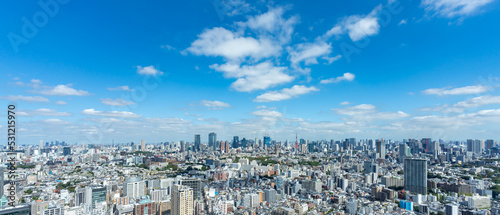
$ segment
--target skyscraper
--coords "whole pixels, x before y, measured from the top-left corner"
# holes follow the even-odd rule
[[[144,140],[141,140],[141,151],[145,151],[146,149],[146,145]]]
[[[473,152],[480,155],[484,148],[484,142],[483,140],[475,139],[468,139],[467,142],[467,151]]]
[[[199,152],[200,150],[201,138],[200,134],[196,134],[194,137],[194,151],[195,151]]]
[[[246,138],[243,138],[241,141],[241,145],[240,143],[241,147],[246,148],[247,146],[247,142]]]
[[[238,148],[239,146],[239,137],[238,136],[234,136],[233,138],[232,147],[234,148]]]
[[[428,152],[430,150],[431,138],[423,138],[421,141],[423,149],[424,147],[425,152]]]
[[[385,142],[382,140],[377,140],[376,143],[377,151],[376,151],[379,158],[384,159],[385,159]]]
[[[427,160],[423,159],[415,158],[408,158],[404,160],[404,186],[405,190],[415,193],[426,195],[427,193]]]
[[[217,136],[216,138],[216,133],[212,132],[213,133],[209,133],[208,140],[208,146],[212,148],[212,150],[215,150],[216,148],[216,142]]]
[[[171,208],[171,214],[174,215],[193,215],[194,210],[193,205],[193,191],[191,187],[180,185],[174,185],[173,188],[171,199],[172,203]]]
[[[266,135],[265,137],[264,135],[264,145],[265,147],[269,147],[271,143],[271,138],[270,137]]]
[[[63,150],[63,154],[64,156],[71,155],[71,147],[64,147]]]
[[[485,148],[487,150],[488,150],[494,147],[495,143],[494,145],[494,140],[490,139],[488,139],[487,141],[486,139]]]
[[[399,157],[398,161],[401,163],[403,163],[405,158],[410,156],[409,150],[409,146],[408,148],[407,144],[403,143],[401,145],[400,143],[399,150]]]

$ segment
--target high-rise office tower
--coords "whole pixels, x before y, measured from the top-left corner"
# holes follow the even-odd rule
[[[216,142],[217,136],[216,138],[216,133],[212,132],[213,133],[209,133],[208,140],[208,147],[212,148],[212,150],[215,150],[217,145],[216,146]]]
[[[386,155],[385,146],[385,142],[382,140],[378,140],[377,139],[376,144],[377,151],[376,151],[379,158],[384,159],[385,159],[385,153]]]
[[[271,138],[270,137],[266,135],[265,137],[264,135],[264,145],[265,147],[269,147],[271,143]]]
[[[64,156],[71,155],[71,147],[63,147],[63,154]]]
[[[495,146],[494,141],[495,140],[489,139],[487,141],[486,139],[485,145],[485,149],[488,150],[489,150]]]
[[[423,149],[424,147],[425,152],[428,152],[430,150],[431,138],[423,138],[421,141]]]
[[[225,142],[224,141],[220,141],[219,144],[219,150],[222,154],[224,152],[225,148]]]
[[[408,158],[404,160],[404,186],[405,190],[415,193],[426,195],[427,193],[427,160],[423,159],[415,158]]]
[[[439,146],[439,142],[435,141],[433,141],[430,145],[430,152],[434,153],[439,154],[440,149]]]
[[[225,153],[229,153],[229,145],[230,145],[229,141],[225,141],[225,147],[224,151]]]
[[[408,144],[403,143],[401,145],[400,143],[399,150],[399,156],[398,161],[401,163],[403,163],[405,158],[410,156],[410,150],[408,146],[406,145]]]
[[[180,151],[182,152],[186,151],[186,145],[184,141],[180,141]]]
[[[475,139],[468,139],[467,142],[467,151],[473,152],[480,155],[484,148],[484,142],[483,140]]]
[[[141,140],[141,151],[145,151],[146,149],[146,145],[144,140]]]
[[[241,141],[241,145],[240,143],[241,147],[246,148],[247,146],[247,142],[246,138],[243,138]]]
[[[234,148],[238,148],[239,146],[239,137],[238,136],[234,136],[233,138],[232,147]]]
[[[200,150],[201,138],[200,134],[196,134],[194,137],[194,151],[195,151],[199,152]]]
[[[171,197],[171,214],[174,215],[193,215],[194,210],[193,205],[193,191],[190,187],[177,184],[173,186],[173,189]]]

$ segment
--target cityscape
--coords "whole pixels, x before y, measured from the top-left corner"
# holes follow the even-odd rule
[[[500,27],[500,0],[467,0],[285,1],[220,0],[170,1],[100,1],[37,0],[2,2],[0,52],[0,105],[3,110],[0,137],[5,141],[0,146],[0,215],[355,215],[500,215]]]

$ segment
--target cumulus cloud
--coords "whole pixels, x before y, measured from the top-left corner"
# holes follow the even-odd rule
[[[107,89],[111,91],[134,91],[134,89],[132,89],[128,86],[117,86],[119,87],[107,88]]]
[[[65,105],[68,103],[64,101],[56,101],[55,104],[61,105]]]
[[[431,12],[435,15],[437,15],[449,18],[467,16],[473,15],[479,13],[483,7],[493,2],[493,0],[422,0],[421,4],[427,12]]]
[[[354,15],[346,17],[326,33],[324,37],[328,37],[340,35],[346,33],[348,34],[352,41],[358,41],[366,37],[378,34],[380,27],[377,16],[382,8],[381,4],[375,8],[367,15]]]
[[[243,27],[247,27],[260,33],[260,37],[264,37],[273,38],[273,40],[281,44],[289,42],[293,33],[294,29],[294,25],[298,23],[299,19],[298,16],[292,16],[288,18],[284,18],[285,9],[282,7],[278,7],[274,8],[270,8],[267,12],[253,17],[249,17],[248,22],[240,22],[237,24]]]
[[[271,63],[266,61],[258,64],[249,66],[250,65],[241,66],[237,64],[232,63],[228,63],[220,65],[216,64],[210,66],[210,68],[223,73],[225,78],[236,78],[237,80],[231,84],[232,88],[238,91],[249,92],[257,90],[261,90],[266,89],[270,87],[290,82],[295,78],[285,73],[286,67],[276,67]]]
[[[195,40],[187,50],[189,52],[196,55],[214,56],[217,57],[219,56],[229,60],[241,60],[248,57],[255,59],[260,59],[272,56],[277,55],[281,49],[281,47],[274,44],[272,40],[266,38],[256,39],[252,37],[246,37],[239,34],[240,33],[233,32],[221,27],[216,27],[205,31],[199,35],[197,40]]]
[[[230,104],[219,101],[214,101],[202,100],[201,103],[202,105],[211,109],[221,109],[231,107],[231,105]]]
[[[66,84],[68,85],[58,85],[54,87],[43,87],[44,89],[35,92],[43,95],[58,96],[86,96],[90,95],[88,91],[81,90],[77,90],[71,87],[72,85],[70,84]]]
[[[0,97],[2,99],[13,101],[17,101],[34,102],[49,102],[49,99],[45,98],[46,97],[36,96],[32,96],[14,95],[8,95],[10,96],[6,96]]]
[[[116,118],[138,118],[142,116],[134,113],[125,111],[100,111],[92,109],[86,109],[81,112],[81,113],[86,115],[99,116],[109,117]]]
[[[259,110],[252,112],[253,115],[263,117],[268,117],[272,118],[281,117],[284,115],[281,113],[273,110],[261,109],[263,110]]]
[[[338,76],[340,77],[333,78],[322,80],[319,82],[322,84],[337,83],[343,81],[353,81],[355,79],[355,75],[351,73],[344,73],[343,76]]]
[[[256,102],[268,102],[285,100],[300,96],[301,95],[307,94],[315,91],[319,91],[320,90],[315,87],[307,87],[303,85],[294,85],[293,87],[289,88],[285,88],[279,91],[275,91],[267,92],[261,95],[257,96],[257,98],[253,100]]]
[[[131,101],[127,101],[123,99],[119,98],[117,99],[105,98],[100,101],[104,104],[112,106],[124,106],[133,105],[137,103]]]
[[[334,57],[328,57],[332,50],[331,44],[326,43],[322,41],[318,41],[314,43],[301,43],[296,45],[292,48],[289,48],[289,58],[292,64],[295,65],[303,61],[307,65],[314,64],[318,64],[317,58],[321,57],[325,57],[329,64],[341,57],[339,55]]]
[[[448,88],[450,87],[444,88],[433,88],[422,91],[424,94],[431,95],[437,95],[441,96],[448,95],[457,95],[476,94],[483,93],[488,91],[489,89],[488,87],[480,85],[475,85],[477,86],[470,86],[455,88]]]
[[[158,70],[152,65],[144,67],[140,66],[137,66],[137,73],[143,75],[152,75],[150,76],[162,75],[163,73],[163,72]]]

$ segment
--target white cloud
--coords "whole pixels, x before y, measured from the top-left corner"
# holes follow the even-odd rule
[[[47,98],[39,96],[32,96],[14,95],[10,95],[8,96],[0,97],[2,99],[4,99],[12,101],[17,101],[34,102],[49,102],[49,100]]]
[[[268,102],[285,100],[293,98],[301,95],[310,93],[315,91],[319,91],[320,90],[315,87],[307,87],[303,85],[294,85],[293,87],[289,88],[285,88],[279,91],[275,91],[267,92],[261,95],[257,96],[254,100],[256,102]]]
[[[267,117],[271,118],[282,117],[283,115],[282,113],[272,110],[267,110],[263,109],[265,110],[259,110],[252,112],[253,115],[261,117]]]
[[[220,65],[216,64],[210,66],[210,68],[223,73],[225,78],[237,78],[237,80],[231,84],[232,88],[238,91],[249,92],[256,90],[262,90],[274,86],[290,82],[295,78],[285,73],[286,67],[274,67],[271,63],[266,61],[258,64],[250,66],[246,65],[240,67],[240,65],[232,63],[228,63]]]
[[[142,116],[134,113],[125,111],[99,111],[92,109],[86,109],[81,112],[81,113],[87,115],[100,116],[116,118],[138,118]]]
[[[343,101],[345,102],[341,102],[340,105],[350,105],[351,103],[347,101]]]
[[[376,108],[374,105],[370,104],[362,104],[360,105],[337,109],[333,109],[337,114],[346,115],[360,115],[370,113],[376,110]]]
[[[71,87],[71,84],[67,84],[69,85],[58,85],[54,87],[45,87],[45,89],[44,90],[36,91],[36,93],[43,94],[43,95],[60,96],[86,96],[90,95],[89,92],[82,90],[77,90]]]
[[[493,104],[500,104],[500,96],[493,96],[488,95],[484,96],[481,96],[473,98],[460,102],[459,102],[453,106],[460,108],[470,108],[483,106]]]
[[[255,9],[248,3],[247,3],[243,0],[215,0],[217,1],[213,1],[214,6],[218,13],[222,13],[225,15],[230,16],[234,16],[243,14],[251,11]]]
[[[398,24],[399,25],[407,24],[407,20],[405,19],[401,20]]]
[[[371,104],[362,104],[358,105],[349,107],[333,109],[331,109],[340,115],[344,115],[348,116],[357,121],[361,121],[382,120],[390,120],[404,118],[411,115],[405,113],[401,111],[393,112],[378,112],[376,107]]]
[[[336,61],[342,57],[342,55],[337,55],[333,57],[325,56],[324,56],[321,58],[328,61],[328,64],[330,64],[334,62],[335,61]]]
[[[250,57],[258,60],[267,57],[277,55],[281,49],[281,47],[274,44],[272,40],[266,38],[258,39],[250,37],[245,37],[221,27],[218,27],[206,30],[202,34],[198,35],[198,39],[193,42],[187,51],[196,55],[215,56],[220,56],[230,60],[241,60],[247,57]]]
[[[452,88],[451,90],[448,86],[448,88],[433,88],[422,91],[424,94],[431,95],[441,95],[439,96],[448,95],[460,95],[473,94],[477,94],[486,92],[490,89],[489,88],[481,85],[477,85],[475,86],[469,86],[457,88]]]
[[[68,103],[64,101],[56,101],[55,104],[61,105],[65,105]]]
[[[259,31],[261,37],[272,37],[276,41],[282,44],[289,42],[293,33],[294,29],[294,25],[298,23],[299,19],[297,16],[293,16],[287,19],[283,17],[285,10],[283,7],[279,7],[275,8],[270,8],[267,12],[253,17],[249,17],[248,22],[239,22],[238,24],[243,27],[247,27],[254,30]]]
[[[134,89],[132,89],[128,86],[119,86],[117,87],[111,88],[107,88],[108,90],[113,91],[134,91]]]
[[[59,112],[55,110],[51,109],[41,108],[42,109],[30,110],[23,110],[19,112],[22,113],[23,116],[29,116],[29,117],[38,115],[43,116],[70,116],[73,114],[66,112]]]
[[[321,84],[338,83],[336,82],[347,81],[353,81],[355,79],[355,75],[351,73],[344,73],[343,76],[338,76],[340,77],[333,78],[322,80],[320,82]]]
[[[485,95],[487,96],[482,96],[476,97],[459,102],[453,105],[449,105],[447,104],[440,106],[428,108],[422,108],[418,110],[423,111],[427,111],[436,112],[434,111],[445,113],[461,113],[465,111],[470,108],[474,108],[489,105],[496,104],[500,104],[500,96],[495,96]]]
[[[329,37],[339,35],[346,33],[348,34],[352,41],[358,41],[366,37],[378,34],[380,26],[377,15],[382,8],[381,4],[374,9],[373,8],[372,12],[365,16],[359,15],[355,15],[344,18],[341,22],[336,25],[325,34],[325,37]]]
[[[106,99],[101,99],[101,102],[104,104],[112,106],[127,106],[137,104],[131,101],[127,101],[123,99],[119,98],[118,99],[104,98]]]
[[[427,12],[432,12],[436,15],[445,17],[450,18],[461,16],[468,16],[473,15],[479,12],[485,5],[490,4],[494,0],[422,0],[421,4]]]
[[[176,49],[172,46],[167,44],[165,45],[161,45],[161,48],[168,50],[174,50]]]
[[[302,43],[295,45],[293,48],[289,48],[289,57],[292,64],[295,65],[303,61],[304,61],[305,65],[316,64],[318,63],[317,58],[323,56],[327,57],[331,52],[331,48],[332,50],[331,44],[326,43],[322,41],[318,41],[314,43]],[[326,58],[330,63],[336,60],[335,58]]]
[[[152,65],[149,66],[144,67],[140,66],[137,66],[137,73],[143,75],[153,75],[151,76],[161,75],[164,73],[158,70]]]
[[[219,101],[214,101],[202,100],[201,103],[202,105],[211,109],[221,109],[231,107],[231,105],[230,104]]]

